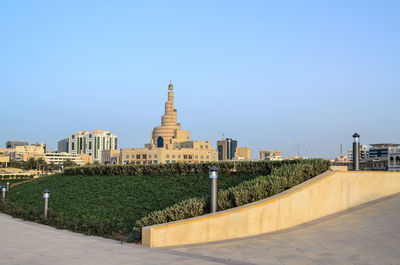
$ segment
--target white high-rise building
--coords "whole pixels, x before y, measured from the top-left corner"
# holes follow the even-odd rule
[[[93,161],[97,161],[101,162],[102,150],[113,150],[117,149],[117,136],[113,134],[109,131],[97,130],[92,131],[94,132],[84,131],[80,131],[68,136],[68,138],[59,141],[59,148],[58,152],[62,152],[65,151],[71,154],[87,154],[93,157]]]

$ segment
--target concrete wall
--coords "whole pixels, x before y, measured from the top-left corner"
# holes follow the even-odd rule
[[[206,242],[243,237],[271,232],[291,227],[319,218],[377,199],[400,192],[400,172],[356,172],[328,171],[304,183],[282,193],[266,199],[240,207],[216,213],[174,222],[142,228],[143,235],[142,240],[142,245],[153,247],[159,247]]]

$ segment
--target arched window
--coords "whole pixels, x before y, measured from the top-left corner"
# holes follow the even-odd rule
[[[391,155],[390,160],[390,165],[394,165],[394,159]]]
[[[398,156],[396,156],[396,165],[400,165],[400,157]]]
[[[157,139],[157,147],[159,148],[162,147],[160,148],[164,147],[164,141],[162,137],[160,135]]]

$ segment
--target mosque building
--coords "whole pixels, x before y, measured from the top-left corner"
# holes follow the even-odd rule
[[[168,87],[168,99],[165,105],[165,113],[161,119],[161,126],[155,127],[151,133],[151,142],[143,148],[122,148],[120,152],[119,163],[124,164],[138,164],[142,165],[149,164],[159,164],[180,162],[189,163],[201,163],[219,160],[218,159],[218,154],[215,148],[211,146],[209,141],[194,141],[190,139],[190,131],[181,129],[181,124],[177,122],[177,111],[174,107],[174,89],[171,82]]]

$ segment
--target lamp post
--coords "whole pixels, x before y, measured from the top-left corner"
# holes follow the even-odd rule
[[[307,146],[309,145],[307,144],[297,144],[290,142],[289,141],[289,145],[296,145],[297,149],[297,153],[295,154],[297,154],[297,158],[300,158],[300,155],[299,157],[300,153],[300,146],[308,147]]]
[[[215,213],[217,210],[217,204],[218,200],[217,196],[218,190],[217,184],[218,174],[218,168],[215,166],[213,166],[209,169],[210,173],[210,209],[211,213]]]
[[[357,133],[356,133],[352,136],[354,140],[353,143],[353,170],[355,171],[359,171],[360,157],[360,144],[359,139],[360,135]]]
[[[2,202],[5,202],[6,196],[6,189],[7,189],[6,185],[2,185],[4,186],[1,186],[1,192]]]
[[[46,219],[47,219],[48,214],[49,202],[50,194],[50,190],[46,189],[45,189],[43,193],[43,214]]]
[[[6,186],[6,191],[8,192],[10,189],[10,185],[9,181],[7,181]]]

